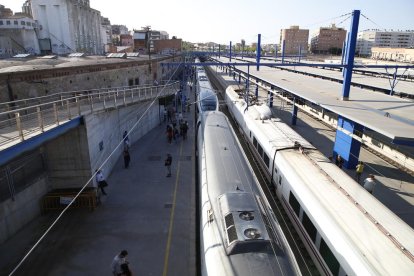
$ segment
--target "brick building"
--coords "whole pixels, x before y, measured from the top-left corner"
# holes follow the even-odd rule
[[[307,29],[300,29],[299,26],[292,26],[288,29],[282,29],[280,32],[280,44],[281,46],[284,40],[285,42],[285,54],[298,54],[299,52],[299,48],[301,49],[301,53],[307,53],[308,45],[309,34],[309,30]]]
[[[164,39],[162,40],[154,40],[154,49],[155,53],[166,54],[171,54],[181,52],[182,46],[182,39]]]
[[[310,52],[320,54],[331,53],[334,51],[341,53],[340,49],[342,49],[344,40],[346,39],[346,29],[336,27],[335,24],[332,24],[331,27],[322,27],[318,30],[312,35],[311,39]]]

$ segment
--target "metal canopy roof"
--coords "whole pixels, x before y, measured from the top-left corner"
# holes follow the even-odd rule
[[[348,101],[341,100],[341,93],[342,85],[338,83],[272,68],[261,66],[260,71],[250,68],[250,75],[263,80],[273,85],[315,104],[366,127],[383,135],[390,138],[396,144],[414,146],[414,102],[411,100],[403,99],[356,87],[352,87]],[[246,73],[246,75],[248,70],[246,66],[236,66],[236,69]],[[220,62],[228,62],[228,58],[220,58]]]

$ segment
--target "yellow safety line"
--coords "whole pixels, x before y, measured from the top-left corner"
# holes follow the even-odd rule
[[[168,237],[167,242],[165,255],[164,262],[163,276],[167,276],[168,267],[169,255],[170,248],[172,236],[172,232],[174,219],[175,209],[176,203],[176,199],[178,184],[179,179],[180,169],[181,162],[179,160],[177,170],[176,179],[173,197],[173,198],[170,221],[168,233]],[[181,145],[180,152],[179,156],[181,156],[184,142],[181,142]]]

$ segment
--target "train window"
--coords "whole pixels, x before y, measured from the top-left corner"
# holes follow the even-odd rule
[[[263,159],[267,167],[269,167],[269,161],[270,161],[268,156],[265,152],[263,158]]]
[[[257,147],[258,151],[258,152],[261,158],[262,157],[263,159],[263,149],[261,145],[259,143],[258,145],[258,149]]]
[[[249,134],[250,139],[252,135],[251,134],[251,130],[249,133]]]
[[[275,167],[275,172],[277,175],[278,172],[277,167]]]
[[[256,149],[258,145],[258,144],[256,139],[257,138],[253,137],[253,144]]]
[[[312,240],[314,242],[315,242],[317,233],[317,229],[316,228],[310,219],[307,215],[306,212],[303,212],[303,216],[302,223],[305,229],[309,236]]]
[[[336,258],[324,240],[325,239],[321,239],[321,243],[320,246],[319,251],[325,262],[328,266],[330,270],[333,275],[338,275],[340,267],[340,265]]]
[[[281,186],[282,183],[282,176],[279,176],[279,181],[278,181]]]
[[[294,193],[290,192],[289,197],[289,203],[294,211],[299,218],[300,208],[300,204],[296,198],[293,194]]]

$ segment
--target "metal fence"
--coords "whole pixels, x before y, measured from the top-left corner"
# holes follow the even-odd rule
[[[15,195],[34,183],[41,177],[46,174],[46,165],[44,161],[44,157],[43,153],[38,150],[19,158],[0,168],[0,203],[10,198],[14,200]]]

